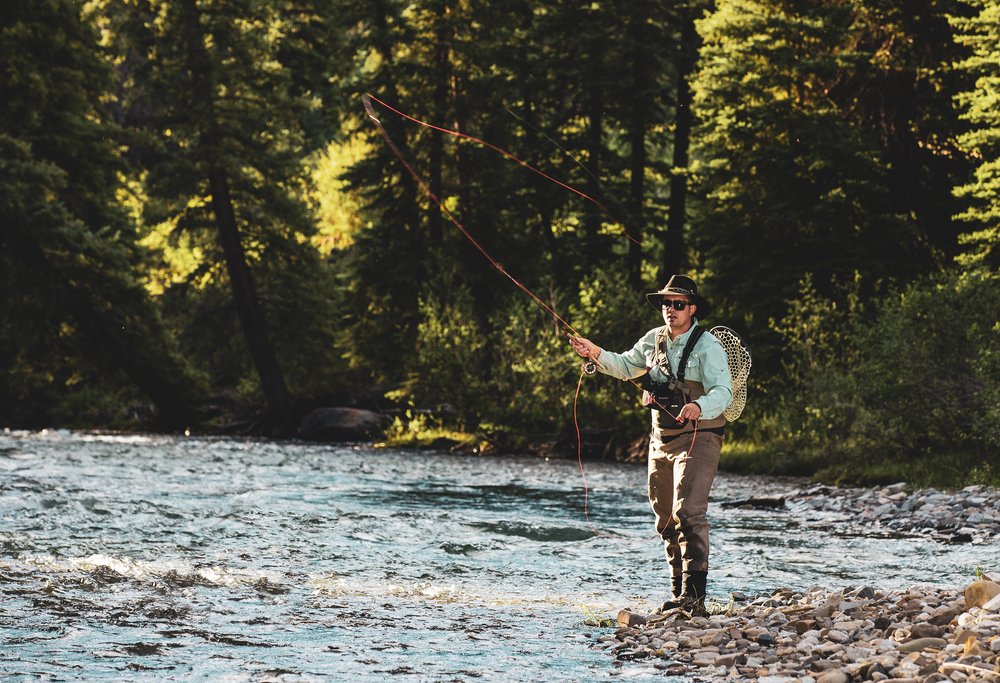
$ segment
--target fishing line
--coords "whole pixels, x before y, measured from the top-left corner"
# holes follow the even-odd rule
[[[493,258],[434,193],[427,182],[412,168],[376,116],[370,101],[374,100],[408,119],[450,134],[465,135],[423,123],[389,106],[372,96],[366,94],[362,96],[362,101],[370,119],[374,122],[383,138],[407,171],[425,193],[439,208],[442,212],[491,265],[508,279],[569,332],[575,336],[582,336],[551,307],[507,271],[500,262]]]
[[[622,213],[627,215],[632,213],[613,197],[606,186],[597,175],[594,174],[585,164],[562,145],[542,130],[525,119],[508,107],[504,107],[504,110],[524,126],[532,130],[544,138],[566,155],[590,177],[594,180],[597,185],[602,191],[602,196],[611,199],[612,201]],[[615,222],[625,226],[625,222],[613,216]]]
[[[559,143],[540,129],[532,124],[509,108],[505,107],[505,111],[519,121],[520,123],[536,132],[563,152],[567,156],[598,184],[602,189],[606,189],[601,181],[586,165]]]
[[[641,242],[635,238],[625,229],[624,224],[606,207],[601,202],[587,194],[549,175],[504,149],[480,138],[455,130],[444,128],[416,118],[395,108],[374,96],[366,93],[361,97],[370,118],[375,122],[383,134],[383,138],[387,136],[371,105],[371,101],[376,102],[383,107],[408,120],[426,128],[448,134],[460,139],[468,140],[486,147],[496,152],[538,175],[564,188],[593,203],[615,223],[622,226],[623,233],[626,237],[637,245],[642,246]]]
[[[460,232],[495,269],[503,275],[574,337],[583,336],[550,306],[506,270],[472,235],[432,190],[427,182],[412,167],[381,123],[372,106],[373,101],[402,117],[419,125],[483,145],[514,161],[520,165],[592,202],[613,218],[612,214],[596,199],[546,174],[502,148],[470,135],[431,124],[415,118],[366,93],[361,98],[368,117],[372,120],[384,141],[406,170],[422,190]],[[598,536],[609,536],[596,531],[589,519],[589,492],[582,460],[582,440],[576,410],[577,402],[585,370],[580,376],[574,401],[574,420],[578,443],[578,461],[584,483],[584,513],[592,532]],[[652,397],[654,403],[673,419],[677,418]],[[642,391],[641,386],[631,378],[625,379]],[[697,434],[697,420],[694,420],[695,429],[691,447]],[[624,230],[626,236],[637,244],[642,245]],[[603,366],[598,359],[590,358],[593,363]]]

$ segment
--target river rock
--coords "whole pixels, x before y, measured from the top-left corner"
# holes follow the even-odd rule
[[[943,648],[947,646],[947,641],[941,638],[919,638],[905,642],[899,646],[898,651],[905,653],[919,652],[928,648]]]
[[[823,674],[816,679],[816,683],[848,683],[852,679],[847,673],[842,670],[837,670],[835,671],[829,671]]]
[[[965,591],[965,604],[967,608],[975,606],[982,606],[990,602],[991,599],[1000,594],[1000,585],[991,581],[985,580],[978,580],[967,587]]]
[[[345,407],[330,407],[313,410],[304,418],[298,431],[298,437],[305,440],[330,442],[347,441],[365,441],[380,437],[388,426],[391,420],[387,415],[367,410]]]
[[[944,627],[927,623],[920,623],[912,626],[910,630],[911,634],[914,638],[940,638],[945,631]]]
[[[860,525],[905,532],[909,531],[947,543],[983,543],[1000,538],[1000,489],[984,488],[977,492],[961,491],[945,493],[933,489],[911,490],[888,487],[880,489],[837,488],[824,485],[817,485],[785,495],[786,509],[801,521],[828,525],[832,520],[840,519],[854,526]]]
[[[966,608],[963,590],[915,586],[903,591],[885,592],[873,587],[858,601],[855,588],[832,591],[816,586],[800,592],[785,587],[737,605],[709,604],[711,616],[688,619],[655,614],[647,623],[621,627],[615,634],[614,656],[635,659],[640,651],[652,658],[658,669],[699,681],[797,681],[801,683],[839,683],[846,681],[908,680],[926,682],[1000,681],[1000,614],[977,605]],[[962,613],[943,624],[930,624],[932,616],[951,615],[957,610]],[[833,616],[815,618],[815,625],[801,623],[814,613],[830,611]],[[846,604],[850,615],[840,613]]]
[[[621,627],[629,627],[640,626],[648,622],[648,618],[644,615],[624,609],[617,614],[617,624]]]

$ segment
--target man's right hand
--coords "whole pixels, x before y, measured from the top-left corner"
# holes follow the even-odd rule
[[[574,337],[570,336],[569,341],[574,350],[581,356],[595,360],[599,358],[602,350],[594,343],[582,337]]]

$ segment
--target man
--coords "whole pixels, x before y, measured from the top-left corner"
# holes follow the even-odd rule
[[[586,338],[572,336],[569,341],[577,353],[594,361],[601,372],[622,379],[634,379],[647,374],[648,384],[660,391],[663,386],[679,387],[681,399],[674,402],[644,389],[641,402],[653,409],[648,461],[648,493],[658,533],[663,540],[671,572],[671,598],[661,606],[661,612],[681,607],[691,612],[704,612],[709,553],[708,496],[717,471],[725,424],[723,412],[732,400],[732,383],[725,350],[716,338],[699,327],[698,319],[709,315],[709,303],[697,293],[697,285],[689,276],[673,275],[663,289],[646,295],[647,301],[661,312],[665,325],[648,331],[630,350],[620,354],[604,350]]]

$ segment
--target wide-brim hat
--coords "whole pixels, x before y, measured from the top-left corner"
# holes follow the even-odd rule
[[[710,315],[711,307],[708,301],[697,293],[697,285],[693,279],[684,275],[673,275],[662,289],[656,292],[646,293],[646,299],[655,309],[660,310],[662,305],[662,300],[678,295],[687,296],[693,304],[697,306],[697,317],[702,318]]]

